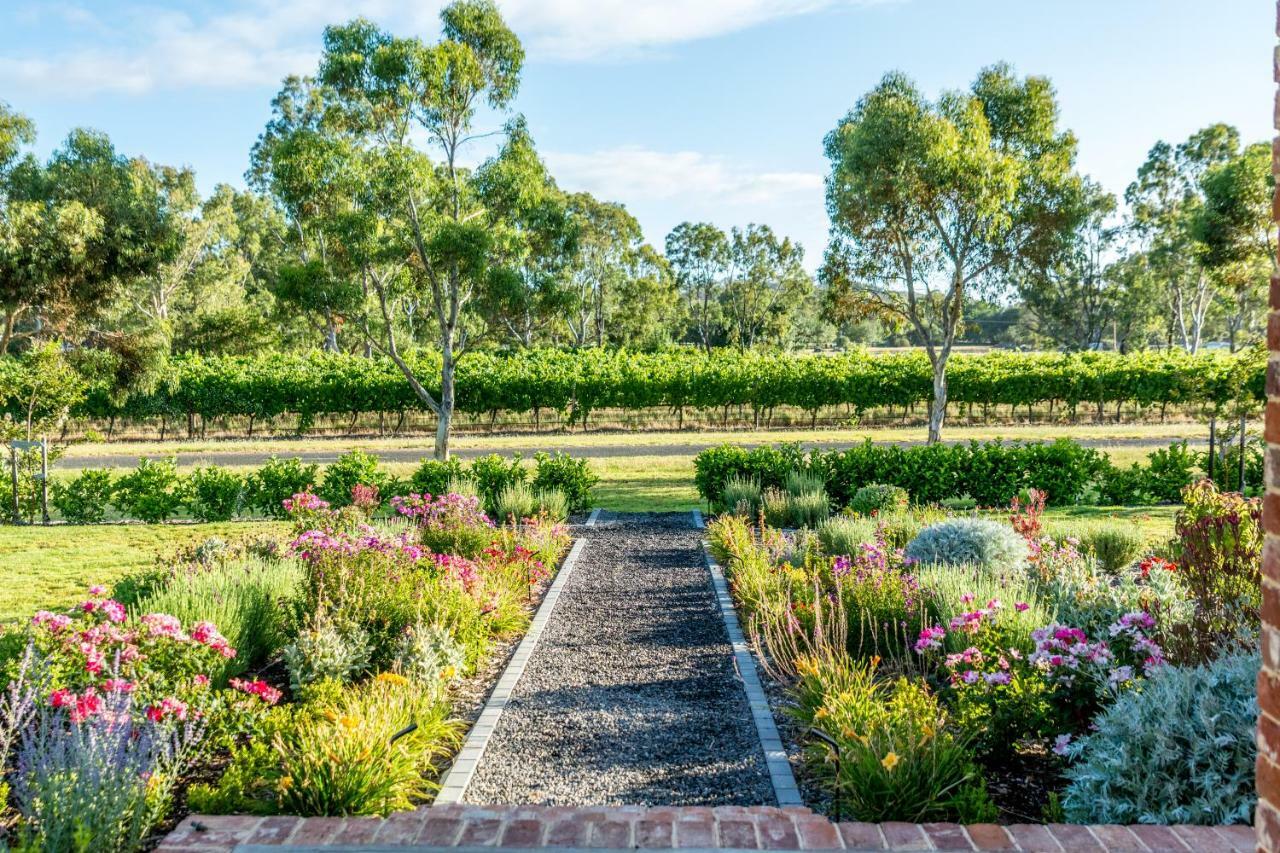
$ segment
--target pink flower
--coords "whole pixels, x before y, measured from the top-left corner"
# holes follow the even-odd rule
[[[101,699],[92,688],[88,688],[84,693],[77,697],[70,713],[70,718],[73,723],[79,723],[103,710]]]
[[[129,693],[135,690],[136,686],[135,684],[124,679],[112,678],[104,681],[102,686],[105,692],[110,693]]]
[[[203,674],[197,674],[194,678],[194,683],[198,686],[207,686],[209,683],[209,679],[207,675]]]
[[[239,679],[231,679],[229,683],[231,687],[247,694],[257,696],[268,705],[275,705],[282,696],[281,691],[270,686],[265,681],[259,680],[251,682]]]
[[[1015,610],[1019,612],[1024,612],[1029,609],[1030,605],[1025,602],[1016,602],[1015,605]]]
[[[106,593],[106,589],[104,585],[96,584],[89,587],[88,590],[89,595],[96,597],[100,597]]]
[[[101,608],[107,617],[111,622],[118,623],[124,622],[127,617],[126,608],[121,603],[114,600],[107,600],[101,604]]]
[[[1056,737],[1052,749],[1054,753],[1060,756],[1067,756],[1072,739],[1071,734],[1061,734]]]
[[[65,689],[59,689],[52,692],[49,697],[49,702],[51,707],[56,708],[66,707],[74,705],[77,696],[72,691]]]
[[[188,714],[188,705],[175,697],[165,697],[158,706],[150,706],[146,712],[146,717],[153,722],[161,722],[168,717],[173,717],[180,721],[185,720]]]
[[[87,600],[81,603],[80,608],[83,612],[89,613],[94,612],[98,605],[94,600]]]
[[[975,599],[975,595],[972,593],[965,593],[961,595],[960,600],[961,603],[966,604],[972,603]]]

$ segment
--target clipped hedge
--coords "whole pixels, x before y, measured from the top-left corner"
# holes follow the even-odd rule
[[[468,414],[557,412],[581,423],[596,409],[667,408],[674,412],[744,406],[758,416],[782,405],[815,413],[823,407],[845,406],[854,417],[872,409],[918,407],[931,400],[931,368],[923,352],[871,356],[863,350],[830,356],[680,349],[649,353],[601,349],[570,350],[536,349],[507,354],[474,351],[459,362],[456,380],[457,411]],[[423,407],[390,360],[342,353],[310,352],[207,358],[192,354],[171,359],[152,391],[121,395],[113,391],[115,371],[108,357],[85,362],[88,396],[74,409],[75,416],[99,419],[119,418],[246,417],[258,420],[294,414],[303,429],[315,416],[419,410]],[[1120,403],[1158,410],[1171,405],[1226,410],[1242,397],[1251,404],[1264,400],[1265,354],[1258,350],[1236,355],[1213,353],[1195,355],[1171,351],[1127,354],[1106,353],[1034,354],[995,352],[980,356],[954,355],[947,370],[950,404],[982,413],[995,406],[1028,407],[1047,404],[1055,411],[1090,415]],[[431,351],[408,355],[423,383],[434,392],[439,381],[439,356]]]
[[[1106,473],[1111,465],[1103,454],[1064,438],[1053,442],[1006,443],[998,441],[914,446],[878,445],[869,441],[845,450],[806,450],[797,444],[766,445],[750,449],[728,444],[702,451],[695,459],[695,482],[701,496],[714,506],[719,504],[723,485],[731,474],[756,480],[764,488],[781,488],[790,470],[807,470],[821,476],[834,507],[847,507],[860,487],[871,483],[897,486],[905,489],[916,504],[934,503],[966,493],[983,506],[1004,506],[1022,490],[1035,487],[1046,492],[1051,504],[1078,503],[1091,485]]]

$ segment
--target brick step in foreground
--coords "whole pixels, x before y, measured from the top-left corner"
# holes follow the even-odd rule
[[[317,849],[386,850],[501,847],[509,849],[656,849],[661,848],[753,850],[842,849],[860,851],[947,851],[1004,850],[1085,853],[1092,851],[1193,851],[1207,853],[1256,850],[1253,827],[1020,825],[1016,826],[833,822],[802,807],[561,807],[440,805],[380,818],[209,816],[189,816],[157,848],[165,853],[218,853],[263,851],[282,846]]]

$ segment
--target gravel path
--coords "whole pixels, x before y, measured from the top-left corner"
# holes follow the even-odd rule
[[[620,805],[761,805],[775,802],[764,758],[741,684],[733,671],[732,656],[702,556],[699,535],[688,514],[603,514],[596,527],[585,531],[588,542],[525,671],[497,725],[464,800],[479,804]]]

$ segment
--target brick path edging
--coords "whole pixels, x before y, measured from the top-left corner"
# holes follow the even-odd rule
[[[459,849],[487,847],[514,849],[653,849],[917,851],[1043,851],[1047,853],[1115,853],[1133,851],[1152,853],[1242,853],[1255,850],[1254,828],[1247,826],[1182,826],[980,825],[834,822],[803,807],[637,807],[589,808],[505,806],[497,807],[456,804],[424,807],[382,818],[210,816],[189,816],[160,844],[156,853],[227,853],[288,846],[293,848],[404,849]]]

